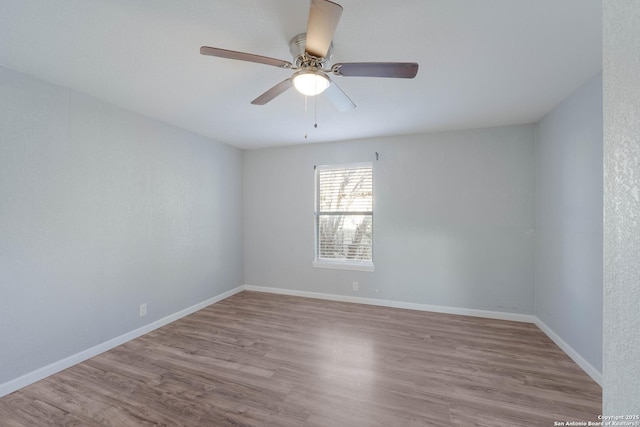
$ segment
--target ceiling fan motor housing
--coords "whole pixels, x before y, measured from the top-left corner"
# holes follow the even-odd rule
[[[295,67],[305,69],[315,69],[320,70],[326,67],[330,60],[333,53],[333,42],[330,46],[325,57],[317,57],[312,55],[305,51],[306,37],[306,33],[300,33],[292,38],[289,44],[291,54],[294,59],[294,63]]]

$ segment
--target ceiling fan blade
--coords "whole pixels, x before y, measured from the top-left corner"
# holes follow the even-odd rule
[[[340,5],[328,0],[311,0],[307,28],[305,50],[312,55],[319,57],[325,57],[329,49],[343,9]]]
[[[323,92],[334,106],[340,111],[343,112],[350,111],[356,107],[355,103],[348,97],[336,83],[332,81],[329,87]]]
[[[355,76],[364,77],[379,77],[402,78],[414,78],[418,70],[418,63],[412,63],[377,62],[362,62],[360,63],[340,63],[334,64],[331,71],[334,74],[347,77]]]
[[[282,68],[292,68],[293,66],[290,62],[273,58],[257,55],[212,47],[205,46],[200,47],[200,54],[205,55],[212,56],[231,59],[270,65]]]
[[[264,105],[283,93],[292,87],[292,79],[288,78],[274,86],[252,101],[251,100],[251,104],[258,105]]]

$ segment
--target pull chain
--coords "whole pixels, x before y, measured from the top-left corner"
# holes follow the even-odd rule
[[[308,103],[307,97],[305,94],[304,99],[305,103],[304,101],[305,118],[304,123],[305,121],[305,132],[304,137],[306,140],[308,136],[307,129],[307,121]]]
[[[317,101],[318,95],[314,96],[314,128],[316,128],[318,127],[317,120]]]
[[[304,110],[305,114],[304,115],[305,129],[304,138],[307,139],[308,137],[308,121],[309,123],[308,116],[308,97],[306,94],[304,97]],[[317,96],[318,95],[314,96],[314,128],[318,128],[317,117]]]

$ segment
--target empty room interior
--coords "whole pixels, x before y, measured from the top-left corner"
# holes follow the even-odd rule
[[[0,0],[0,426],[78,425],[293,426],[546,426],[622,419],[640,426],[638,242],[638,97],[638,50],[640,7],[630,1],[562,0],[442,0],[391,2],[379,0],[289,1]]]

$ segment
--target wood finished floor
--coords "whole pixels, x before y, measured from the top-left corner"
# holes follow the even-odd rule
[[[3,427],[59,425],[70,426],[361,426],[553,426],[555,421],[596,421],[601,409],[601,388],[533,324],[521,323],[335,302],[245,291],[132,341],[0,399],[0,423]]]

